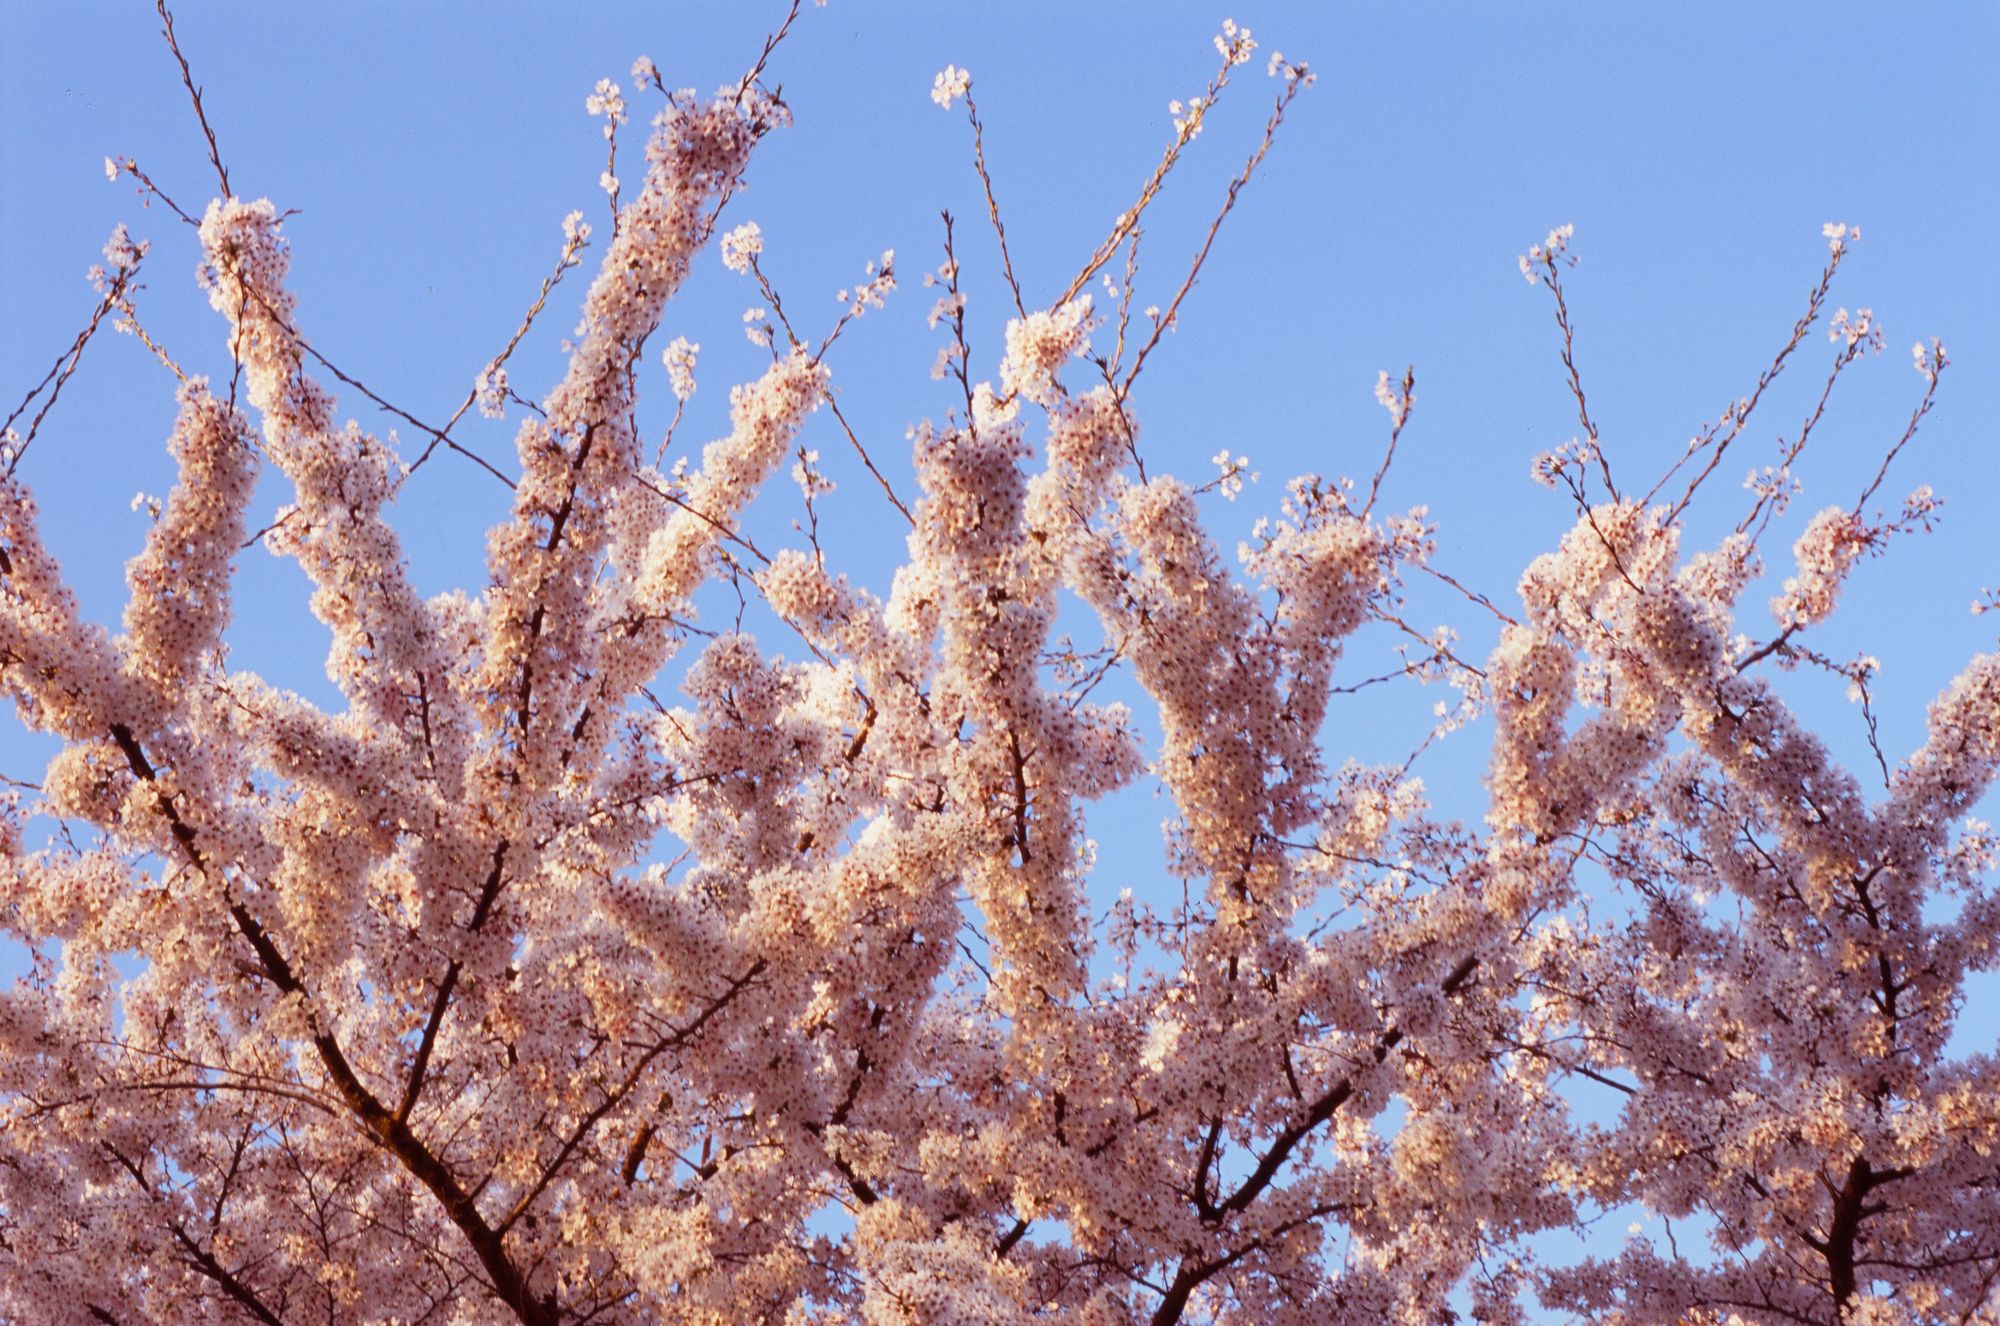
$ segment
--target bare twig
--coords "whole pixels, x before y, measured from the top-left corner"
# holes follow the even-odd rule
[[[1579,417],[1608,493],[1613,501],[1618,500],[1619,494],[1602,447],[1598,428],[1590,414],[1587,398],[1574,356],[1574,328],[1561,282],[1562,256],[1560,249],[1552,245],[1544,257],[1545,279],[1553,297],[1556,320],[1562,337],[1560,356]]]
[[[165,0],[156,0],[156,7],[163,23],[163,35],[179,67],[183,82],[207,143],[208,155],[221,187],[221,195],[226,199],[234,196],[227,172],[220,158],[216,135],[206,115],[202,100],[202,89],[194,82],[189,64],[178,43],[172,15]]]
[[[964,95],[968,116],[973,132],[974,164],[984,190],[989,212],[989,218],[997,238],[1004,276],[1019,314],[1024,319],[1028,316],[1019,282],[1012,265],[1004,226],[983,149],[983,124],[978,114],[975,101],[969,91]]]
[[[0,425],[0,436],[7,435],[16,421],[46,388],[49,394],[30,423],[27,433],[6,457],[6,474],[13,474],[66,383],[76,370],[85,348],[97,331],[107,313],[120,306],[129,283],[138,270],[136,265],[117,270],[84,328],[76,335],[68,349],[62,352],[40,382],[30,391]]]
[[[1228,187],[1223,204],[1211,224],[1185,278],[1166,310],[1155,322],[1149,337],[1136,353],[1133,364],[1117,390],[1121,398],[1129,393],[1146,360],[1168,328],[1174,326],[1179,308],[1197,280],[1223,223],[1234,207],[1241,191],[1247,184],[1271,147],[1278,129],[1291,103],[1310,80],[1303,76],[1289,80],[1276,99],[1259,143]]]
[[[1143,186],[1135,203],[1118,217],[1111,230],[1052,305],[1059,306],[1074,298],[1137,229],[1141,217],[1160,192],[1168,175],[1197,134],[1177,131],[1176,136]],[[1235,62],[1225,53],[1223,63],[1206,87],[1201,100],[1203,117],[1210,113],[1226,88]],[[1308,81],[1301,65],[1294,85]]]
[[[1940,343],[1934,341],[1925,392],[1912,413],[1901,437],[1886,453],[1875,475],[1857,499],[1853,512],[1858,517],[1868,501],[1880,487],[1889,468],[1898,455],[1914,438],[1922,420],[1933,408],[1939,379],[1950,362]]]
[[[131,157],[125,157],[112,163],[119,169],[134,176],[140,182],[142,194],[149,194],[159,199],[187,226],[198,228],[200,223],[176,203],[157,184]]]
[[[244,287],[270,317],[287,331],[301,350],[344,384],[354,388],[383,410],[399,417],[432,437],[435,441],[472,461],[512,490],[517,485],[489,462],[450,437],[446,431],[436,428],[382,397],[357,378],[345,372],[315,347],[272,306],[246,283]]]
[[[1364,521],[1372,511],[1382,483],[1392,464],[1400,435],[1407,423],[1414,401],[1414,367],[1408,366],[1401,380],[1401,397],[1390,397],[1392,416],[1392,430],[1384,456],[1371,481],[1367,499],[1361,513]],[[1388,391],[1386,373],[1381,391]]]
[[[1837,380],[1849,366],[1871,347],[1870,339],[1863,337],[1843,345],[1836,353],[1813,408],[1804,419],[1794,441],[1784,447],[1776,470],[1782,473],[1801,455],[1813,431],[1822,418]],[[1749,532],[1754,524],[1757,531],[1752,540],[1760,536],[1771,518],[1783,504],[1775,488],[1760,492],[1750,510],[1736,526],[1737,534]]]
[[[544,278],[535,298],[503,349],[487,366],[488,372],[504,367],[545,307],[550,294],[570,269],[581,264],[577,254],[588,244],[579,232],[567,237],[562,253],[554,270]],[[442,430],[438,430],[425,450],[397,481],[397,489],[425,463],[440,443],[449,441],[448,435],[477,399],[477,388],[466,395]]]
[[[1751,394],[1725,411],[1718,426],[1712,426],[1694,440],[1685,454],[1662,477],[1646,495],[1646,503],[1690,457],[1704,450],[1709,452],[1708,461],[1669,511],[1669,521],[1677,519],[1690,503],[1701,484],[1713,473],[1730,444],[1740,435],[1765,391],[1777,378],[1791,355],[1817,320],[1844,252],[1844,248],[1833,254],[1808,298],[1807,308],[1796,321],[1786,342],[1761,374]]]
[[[836,400],[830,394],[825,397],[833,415],[870,474],[874,477],[886,496],[908,523],[914,525],[914,518],[910,510],[895,492],[889,481],[878,468],[841,410]]]
[[[739,106],[751,87],[760,79],[771,57],[786,37],[800,12],[801,5],[800,0],[791,0],[787,13],[776,30],[767,37],[756,61],[751,69],[745,73],[739,84],[736,99]]]

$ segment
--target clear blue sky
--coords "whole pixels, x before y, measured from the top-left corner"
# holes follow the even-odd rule
[[[813,324],[882,248],[895,248],[906,288],[837,350],[832,366],[851,420],[906,477],[905,426],[952,403],[927,373],[936,345],[917,278],[938,260],[940,207],[960,215],[978,371],[996,371],[1003,303],[962,117],[931,105],[931,76],[949,61],[973,70],[995,179],[1029,300],[1052,298],[1132,195],[1172,131],[1166,102],[1197,92],[1215,62],[1209,38],[1227,14],[1318,71],[1138,396],[1149,463],[1202,480],[1217,449],[1248,453],[1264,480],[1214,515],[1228,544],[1277,503],[1288,474],[1371,472],[1384,437],[1375,371],[1416,364],[1420,400],[1385,501],[1428,504],[1440,527],[1440,565],[1499,598],[1568,524],[1566,502],[1527,480],[1530,456],[1576,433],[1544,297],[1521,281],[1514,258],[1555,223],[1575,223],[1580,362],[1605,439],[1623,474],[1653,476],[1769,362],[1819,270],[1829,219],[1863,227],[1833,302],[1875,309],[1891,350],[1845,380],[1801,470],[1807,489],[1767,549],[1777,569],[1805,517],[1857,493],[1919,394],[1909,343],[1941,335],[1955,359],[1938,408],[1884,496],[1930,481],[1946,497],[1942,528],[1861,569],[1819,649],[1880,656],[1884,743],[1893,758],[1920,740],[1923,704],[1995,633],[1966,604],[2000,577],[2000,447],[1999,91],[2000,6],[1923,5],[1031,4],[835,2],[806,12],[771,70],[799,123],[764,146],[730,220],[756,219],[786,302]],[[302,327],[331,358],[422,418],[443,418],[517,323],[575,207],[602,223],[602,140],[582,104],[594,81],[650,54],[670,83],[710,89],[742,72],[780,3],[335,5],[186,4],[178,22],[238,191],[301,212],[289,225]],[[105,155],[131,155],[189,210],[200,211],[214,182],[150,5],[10,0],[0,12],[0,409],[10,408],[80,325],[94,299],[82,276],[118,220],[155,242],[142,313],[191,368],[226,374],[223,327],[194,286],[192,233],[102,174]],[[97,342],[25,465],[88,609],[115,621],[123,563],[144,537],[132,493],[168,491],[172,382],[129,337]],[[1259,53],[1150,221],[1140,303],[1164,302],[1260,123],[1270,92]],[[481,531],[504,511],[505,490],[464,462],[441,457],[405,493],[402,515],[420,584],[431,590],[483,584]],[[234,661],[326,699],[302,580],[287,563],[246,554]],[[682,438],[697,444],[719,429],[729,384],[757,371],[738,319],[755,292],[707,255],[662,329],[703,343],[702,388]],[[901,538],[825,419],[812,439],[841,486],[822,510],[830,556],[880,585]],[[1348,702],[1327,731],[1335,752],[1399,759],[1436,696],[1411,690]],[[1724,476],[1767,462],[1816,394],[1829,348],[1815,338],[1765,405]],[[1483,737],[1472,731],[1420,765],[1446,807],[1476,818]],[[536,396],[556,377],[581,272],[513,367],[516,387]],[[1836,682],[1799,677],[1794,692],[1858,769],[1862,723]],[[0,718],[0,773],[33,780],[45,753]],[[505,463],[512,427],[481,423],[465,439]],[[1460,608],[1425,599],[1414,617],[1465,622],[1475,653],[1487,639]],[[1717,524],[1732,523],[1746,502],[1727,482],[1710,493]],[[782,528],[796,500],[783,477],[762,517]],[[1386,639],[1360,647],[1351,674],[1381,671]],[[1967,1025],[1989,1045],[2000,1019],[1988,1008]],[[387,428],[351,391],[342,408]],[[1124,828],[1100,824],[1107,864]],[[663,421],[657,376],[645,420]]]

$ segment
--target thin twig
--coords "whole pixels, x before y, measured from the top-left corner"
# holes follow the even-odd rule
[[[1005,231],[983,149],[983,125],[978,114],[975,101],[968,90],[964,98],[970,123],[973,130],[974,164],[983,187],[989,211],[989,218],[997,238],[1004,275],[1019,314],[1024,321],[1028,316],[1019,282],[1014,272]]]
[[[138,269],[136,264],[130,267],[120,268],[84,328],[76,335],[70,347],[59,355],[49,371],[0,425],[0,437],[6,436],[16,421],[46,388],[50,393],[31,421],[26,435],[7,455],[6,474],[12,475],[34,439],[41,424],[52,408],[66,383],[76,370],[86,346],[95,334],[107,312],[120,305],[128,284]]]
[[[800,11],[800,0],[792,0],[786,15],[777,29],[767,37],[758,57],[753,66],[741,79],[735,99],[739,107],[749,88],[757,83],[772,55],[788,34]]]
[[[1930,370],[1927,375],[1927,387],[1920,401],[1913,411],[1902,435],[1886,453],[1874,477],[1860,495],[1854,507],[1853,514],[1858,517],[1866,503],[1880,487],[1891,464],[1917,433],[1921,421],[1933,407],[1939,379],[1950,361],[1943,351],[1942,344],[1933,343],[1936,347]]]
[[[143,170],[138,166],[135,159],[128,157],[112,163],[121,170],[134,176],[141,184],[143,193],[149,193],[164,203],[184,224],[198,229],[200,223],[182,208]]]
[[[1118,217],[1110,232],[1094,251],[1083,267],[1051,306],[1058,307],[1074,298],[1137,229],[1140,218],[1161,191],[1166,179],[1187,146],[1198,134],[1177,131],[1174,139],[1143,186],[1135,203]],[[1211,78],[1203,93],[1201,114],[1204,119],[1213,109],[1229,82],[1230,72],[1235,62],[1226,54],[1222,66]],[[1303,66],[1298,66],[1299,74],[1295,85],[1309,81]]]
[[[1590,414],[1587,399],[1574,356],[1574,330],[1561,282],[1559,252],[1552,248],[1545,258],[1546,280],[1553,297],[1557,323],[1562,337],[1560,355],[1567,377],[1567,382],[1578,411],[1578,416],[1599,466],[1602,478],[1609,495],[1614,502],[1620,497],[1602,448],[1598,428]]]
[[[1212,222],[1184,280],[1164,314],[1155,321],[1150,337],[1140,348],[1118,391],[1121,398],[1129,393],[1146,360],[1167,329],[1175,324],[1179,308],[1196,281],[1224,221],[1233,209],[1240,194],[1271,147],[1289,105],[1310,80],[1300,76],[1288,82],[1284,91],[1279,95],[1267,120],[1260,142],[1228,187],[1223,204]]]
[[[537,295],[503,349],[487,366],[487,373],[503,367],[531,329],[533,323],[545,308],[549,295],[561,281],[566,272],[581,263],[576,256],[588,243],[579,236],[568,237],[556,268],[543,279]],[[440,442],[448,441],[448,435],[476,400],[478,394],[475,386],[458,406],[442,430],[434,434],[432,441],[396,482],[397,490],[419,468],[427,461]]]
[[[516,483],[483,458],[449,437],[447,433],[426,423],[378,394],[357,378],[345,372],[319,351],[260,294],[256,294],[246,282],[244,287],[270,317],[288,333],[303,352],[312,358],[342,383],[355,389],[385,411],[405,420],[455,452],[474,462],[512,490],[516,488]]]
[[[869,472],[875,478],[887,497],[907,522],[914,526],[914,518],[910,510],[894,491],[889,481],[878,468],[840,409],[836,400],[829,393],[825,398],[833,415]]]
[[[1835,384],[1843,372],[1873,345],[1865,335],[1845,345],[1838,351],[1811,411],[1804,419],[1794,441],[1784,448],[1777,469],[1781,474],[1801,455],[1813,431],[1823,417]],[[1783,504],[1774,488],[1760,492],[1752,507],[1735,529],[1738,534],[1748,532],[1754,523],[1758,527],[1752,542],[1761,535],[1771,518]]]
[[[1777,378],[1791,355],[1816,321],[1827,297],[1844,250],[1833,254],[1808,298],[1807,308],[1796,321],[1786,342],[1761,374],[1751,394],[1741,402],[1733,403],[1721,421],[1728,426],[1717,441],[1714,428],[1707,430],[1649,491],[1643,502],[1649,503],[1652,497],[1691,456],[1713,445],[1706,465],[1690,482],[1686,490],[1669,512],[1669,522],[1676,520],[1692,501],[1696,491],[1717,467],[1725,451],[1742,432],[1752,412],[1766,390]]]
[[[190,96],[192,105],[206,140],[209,158],[220,183],[222,195],[225,199],[234,197],[227,171],[220,158],[216,136],[206,116],[202,101],[202,89],[194,82],[189,64],[178,43],[172,15],[165,0],[156,0],[156,8],[163,22],[163,35],[179,66],[184,85]]]
[[[1414,401],[1414,365],[1407,367],[1401,383],[1402,395],[1396,402],[1392,415],[1392,430],[1385,454],[1371,481],[1367,500],[1360,514],[1365,521],[1371,512],[1383,481],[1391,467],[1400,435],[1408,421]],[[1388,391],[1386,385],[1380,390]]]
[[[1482,607],[1506,624],[1517,625],[1516,619],[1497,607],[1487,595],[1469,588],[1449,574],[1438,570],[1423,561],[1416,563],[1418,569],[1450,586],[1470,601]]]

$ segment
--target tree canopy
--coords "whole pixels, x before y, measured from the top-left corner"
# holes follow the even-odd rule
[[[1355,477],[1300,475],[1232,558],[1204,508],[1243,489],[1244,458],[1190,483],[1147,454],[1136,390],[1313,71],[1225,23],[1209,85],[1176,111],[1164,153],[1067,282],[1044,291],[1014,270],[967,70],[939,72],[932,99],[968,119],[989,216],[943,222],[943,254],[921,279],[952,409],[911,426],[908,462],[875,453],[843,418],[833,351],[902,284],[909,258],[884,253],[821,326],[781,298],[758,225],[728,214],[767,137],[792,120],[777,74],[805,22],[795,2],[740,79],[709,96],[673,87],[649,59],[597,87],[611,219],[569,218],[550,278],[450,420],[421,420],[343,369],[292,289],[284,200],[243,197],[162,3],[217,189],[186,210],[133,158],[105,163],[192,230],[229,373],[202,377],[148,331],[145,243],[121,228],[106,247],[90,323],[6,423],[0,497],[0,688],[59,752],[0,818],[0,924],[30,955],[30,973],[0,997],[0,1315],[24,1322],[1353,1323],[1475,1321],[1989,1323],[2000,1304],[2000,1063],[1951,1044],[1969,977],[2000,964],[1993,837],[1974,815],[2000,767],[2000,654],[1973,657],[1931,705],[1917,746],[1844,765],[1784,694],[1787,670],[1832,672],[1867,705],[1874,666],[1815,645],[1854,567],[1935,520],[1938,498],[1890,487],[1951,363],[1941,341],[1916,344],[1908,421],[1863,489],[1777,535],[1835,382],[1884,343],[1871,313],[1828,308],[1856,231],[1829,223],[1820,273],[1754,384],[1654,473],[1602,439],[1576,358],[1569,226],[1528,249],[1519,270],[1550,308],[1578,434],[1533,462],[1574,523],[1502,596],[1470,589],[1441,565],[1425,509],[1394,510],[1383,487],[1417,400],[1416,370],[1380,375],[1380,463]],[[94,334],[136,335],[178,381],[174,490],[157,503],[118,628],[88,619],[37,525],[35,467],[56,464],[57,398]],[[1480,816],[1435,808],[1410,764],[1344,761],[1326,721],[1334,696],[1371,684],[1342,654],[1364,629],[1406,641],[1395,672],[1448,694],[1417,747],[1460,728],[1491,741]],[[690,399],[699,346],[654,337],[696,257],[710,247],[762,297],[745,326],[769,364],[729,392],[729,431],[697,450],[640,426],[641,389]],[[238,559],[259,544],[305,573],[341,703],[318,704],[230,661]],[[426,596],[413,581],[394,502],[419,468],[453,463],[513,490],[477,588]],[[1268,102],[1193,260],[1135,307],[1147,211],[1223,96]],[[817,537],[826,485],[808,423],[866,465],[871,516],[907,554],[885,588],[842,574]],[[1106,896],[1088,829],[1094,804],[1145,784],[1168,806],[1159,894]],[[509,361],[571,272],[589,276],[562,376],[523,396]],[[1774,465],[1732,491],[1766,388],[1788,370],[1825,383]],[[1439,584],[1498,641],[1484,656],[1405,611],[1411,582]],[[1541,1238],[1627,1206],[1663,1219],[1614,1250]],[[984,226],[1010,306],[968,303],[959,250]],[[518,421],[514,457],[487,459],[453,433],[476,410]],[[789,470],[801,517],[775,539],[747,512]],[[399,415],[400,442],[342,417],[343,400]],[[258,483],[287,492],[270,526],[249,519]],[[1743,602],[1770,559],[1783,581],[1768,606]],[[979,318],[1004,337],[995,366],[972,352]]]

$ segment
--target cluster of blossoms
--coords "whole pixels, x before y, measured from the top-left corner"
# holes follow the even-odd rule
[[[1413,374],[1407,374],[1400,384],[1393,381],[1387,370],[1380,370],[1374,390],[1374,398],[1390,415],[1393,428],[1398,431],[1407,424],[1415,400]]]
[[[486,417],[497,419],[504,417],[509,392],[507,369],[496,362],[484,368],[475,380],[474,391],[479,411]]]
[[[968,70],[949,64],[935,76],[931,98],[940,108],[949,110],[955,100],[962,99],[968,95],[971,84],[971,76]]]
[[[1940,340],[1933,338],[1929,343],[1917,342],[1912,347],[1912,357],[1915,370],[1926,383],[1935,386],[1938,374],[1949,362],[1944,346]]]
[[[1576,259],[1567,252],[1574,235],[1574,225],[1566,223],[1549,231],[1542,243],[1533,246],[1517,260],[1520,273],[1530,285],[1539,284],[1543,278],[1541,269],[1553,269],[1560,265],[1573,265]]]
[[[1245,480],[1243,476],[1249,471],[1250,460],[1247,455],[1233,455],[1225,448],[1210,459],[1217,466],[1220,472],[1217,478],[1212,482],[1215,489],[1225,498],[1232,501],[1242,492]],[[1255,482],[1259,475],[1252,472],[1249,477],[1251,482]]]
[[[1233,19],[1225,19],[1220,33],[1212,41],[1218,53],[1228,65],[1240,65],[1248,62],[1257,46],[1248,27],[1239,26]]]
[[[1850,349],[1863,348],[1880,352],[1884,342],[1883,333],[1875,321],[1872,310],[1865,308],[1857,309],[1851,314],[1845,307],[1836,311],[1831,320],[1828,333],[1829,340],[1843,344]]]
[[[1551,451],[1540,453],[1531,462],[1530,477],[1537,483],[1547,487],[1555,487],[1565,473],[1577,472],[1595,463],[1601,454],[1598,444],[1585,439],[1572,438]],[[1393,399],[1383,404],[1394,413],[1396,409]]]
[[[1021,395],[1038,404],[1052,404],[1058,392],[1056,377],[1068,360],[1089,351],[1089,334],[1093,326],[1091,296],[1086,293],[1052,310],[1033,313],[1022,319],[1009,320],[1006,330],[1006,356],[1001,368],[1001,386],[1008,396]]]
[[[860,317],[868,308],[885,308],[886,296],[896,288],[893,250],[884,250],[878,261],[866,264],[863,282],[852,288],[843,288],[836,293],[835,300],[847,306],[848,318]]]
[[[761,227],[755,222],[746,222],[725,233],[720,242],[720,253],[725,267],[736,274],[748,274],[755,259],[761,254],[763,247]]]
[[[1876,536],[1855,513],[1836,506],[1818,513],[1800,536],[1794,549],[1798,567],[1797,573],[1785,581],[1782,594],[1772,601],[1772,610],[1782,627],[1810,627],[1831,614],[1838,590],[1857,560],[1876,543]]]
[[[113,281],[136,271],[149,249],[148,242],[132,240],[125,225],[119,224],[103,248],[104,265],[92,267],[87,274],[94,288],[101,293],[105,292]]]
[[[1199,134],[1210,98],[1198,95],[1184,102],[1178,98],[1168,101],[1168,113],[1172,117],[1178,143],[1189,143]]]
[[[620,87],[607,77],[598,81],[592,93],[586,100],[586,109],[591,115],[604,117],[606,122],[602,129],[607,138],[613,137],[617,126],[624,123],[627,118],[627,108]],[[634,76],[639,77],[639,67],[635,65]]]
[[[947,320],[962,314],[965,308],[965,297],[962,291],[947,291],[934,303],[927,316],[927,325],[934,330],[941,320]]]
[[[686,402],[696,390],[695,371],[700,344],[688,341],[686,337],[676,337],[662,350],[662,363],[668,374],[670,389],[678,401]]]
[[[1992,1321],[2000,1275],[2000,1064],[1950,1050],[1969,977],[2000,967],[1999,843],[1973,812],[2000,775],[2000,653],[1974,658],[1929,709],[1923,741],[1869,795],[1755,665],[1800,663],[1862,554],[1934,515],[1927,487],[1889,524],[1834,506],[1806,523],[1764,647],[1737,634],[1764,529],[1790,492],[1796,449],[1757,483],[1757,520],[1697,548],[1681,503],[1586,492],[1605,460],[1594,430],[1535,463],[1576,499],[1569,530],[1519,578],[1490,652],[1469,663],[1456,629],[1407,625],[1404,578],[1442,572],[1426,508],[1385,515],[1351,480],[1300,476],[1230,563],[1203,520],[1204,492],[1238,496],[1250,461],[1224,448],[1200,488],[1143,465],[1132,377],[1074,373],[1094,328],[1089,266],[1067,296],[1008,321],[994,388],[954,338],[966,411],[914,425],[905,560],[880,596],[826,565],[813,503],[834,485],[807,433],[835,390],[826,355],[790,344],[730,394],[727,431],[662,472],[636,433],[642,352],[784,106],[749,78],[708,100],[669,90],[646,59],[632,77],[665,101],[583,307],[564,373],[518,427],[512,509],[489,536],[484,590],[423,596],[387,510],[405,471],[393,443],[340,420],[301,329],[283,217],[270,201],[217,198],[200,218],[201,278],[242,375],[244,404],[189,376],[167,444],[179,477],[151,514],[120,635],[84,619],[11,458],[0,480],[0,686],[24,723],[61,743],[32,805],[0,801],[0,926],[32,947],[33,977],[0,995],[0,1317],[65,1325],[192,1320],[497,1323],[1336,1323],[1525,1322],[1528,1298],[1589,1321],[1904,1325]],[[1334,761],[1323,739],[1364,631],[1394,628],[1408,675],[1455,688],[1432,735],[1491,718],[1483,823],[1442,818],[1408,765]],[[232,584],[261,455],[291,499],[262,541],[307,576],[343,707],[320,708],[231,662]],[[1165,794],[1167,911],[1124,888],[1105,912],[1092,805],[1144,780]],[[759,548],[744,522],[787,459],[814,523],[811,547]],[[1646,1212],[1614,1256],[1544,1254],[1529,1239],[1629,1203]],[[797,656],[696,621],[724,575]],[[667,389],[685,404],[701,347],[679,336],[660,355]],[[889,252],[842,301],[842,325],[894,288]],[[1573,262],[1567,225],[1521,259],[1531,282]],[[765,243],[754,222],[719,237],[724,264],[750,273]],[[1867,312],[1833,318],[1839,365],[1878,338]],[[966,304],[949,260],[929,319],[962,333]],[[1374,388],[1399,435],[1415,403],[1412,370]],[[474,400],[495,413],[512,397],[503,354],[481,372]],[[145,252],[120,229],[98,279],[118,283]],[[1615,1116],[1573,1118],[1579,1084],[1620,1097]],[[1233,22],[1216,42],[1227,74],[1255,45]],[[627,108],[608,79],[589,100],[611,131]],[[1948,361],[1935,341],[1914,355],[1928,393]],[[949,107],[970,77],[948,67],[932,94]],[[1709,1257],[1673,1231],[1691,1218],[1711,1229]],[[1879,664],[1833,665],[1863,696]],[[1095,619],[1101,650],[1078,649],[1071,619]],[[572,213],[563,262],[590,233]]]

